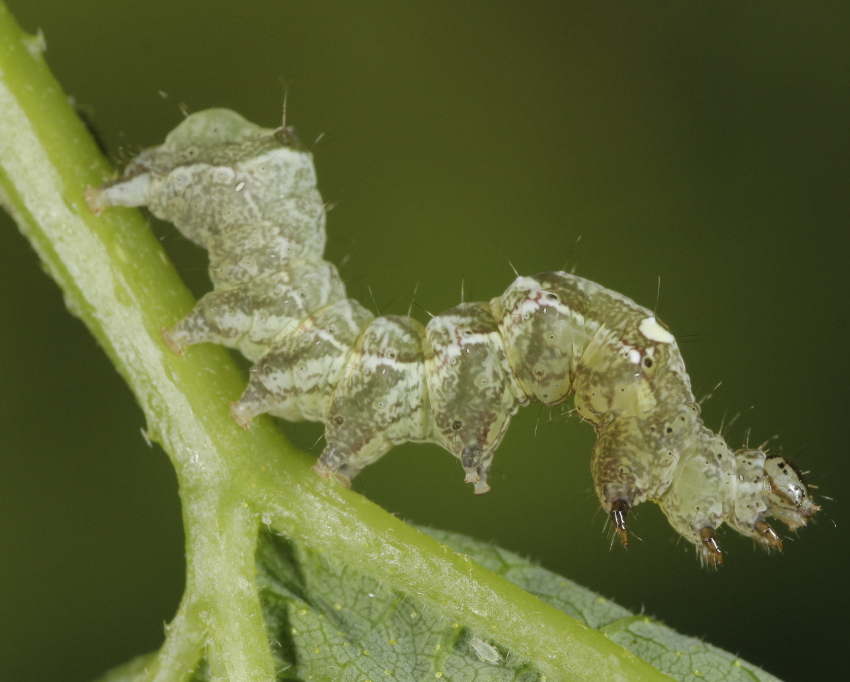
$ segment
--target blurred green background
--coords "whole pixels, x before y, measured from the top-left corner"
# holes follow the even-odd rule
[[[370,287],[382,312],[403,312],[418,282],[417,303],[435,313],[458,303],[463,280],[468,300],[498,296],[513,278],[508,259],[522,274],[567,267],[653,308],[660,278],[659,314],[679,336],[698,397],[723,383],[703,408],[709,427],[742,415],[726,433],[732,446],[768,440],[799,463],[826,500],[817,525],[788,542],[785,556],[767,556],[728,531],[722,537],[728,563],[717,573],[700,569],[691,547],[678,540],[655,506],[640,507],[632,525],[640,538],[627,553],[615,545],[592,490],[589,468],[593,429],[531,406],[520,412],[496,458],[490,495],[474,497],[457,462],[434,446],[402,446],[358,477],[354,487],[402,518],[491,540],[618,601],[736,653],[787,680],[835,679],[846,675],[848,538],[842,519],[848,481],[848,268],[850,213],[850,6],[846,2],[782,3],[550,2],[138,2],[7,0],[25,29],[45,32],[48,64],[91,122],[117,164],[162,138],[189,111],[225,105],[268,127],[280,123],[284,89],[289,90],[287,119],[314,148],[322,195],[335,206],[329,217],[328,258],[339,265],[353,295],[368,304]],[[183,589],[182,530],[175,478],[164,453],[142,440],[143,418],[133,398],[80,322],[66,312],[61,295],[5,213],[0,229],[0,681],[85,681],[139,653],[158,647]],[[206,257],[170,228],[153,225],[195,294],[207,291]],[[318,425],[281,425],[295,442],[319,454]]]

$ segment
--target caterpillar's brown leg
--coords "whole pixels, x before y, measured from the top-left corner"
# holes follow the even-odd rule
[[[628,548],[628,529],[626,519],[631,507],[625,500],[616,500],[611,506],[610,515],[615,529],[619,536],[621,543],[624,548]]]
[[[707,526],[700,531],[700,537],[702,541],[702,545],[700,548],[700,556],[710,565],[716,567],[722,565],[723,561],[723,552],[717,538],[715,527]]]
[[[768,523],[763,520],[760,520],[755,523],[755,528],[758,532],[765,543],[772,547],[773,547],[782,551],[783,547],[783,543],[780,537]]]

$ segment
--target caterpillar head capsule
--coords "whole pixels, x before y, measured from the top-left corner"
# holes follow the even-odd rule
[[[770,515],[780,519],[792,530],[804,527],[816,512],[820,511],[820,507],[814,503],[809,493],[802,474],[796,466],[789,460],[780,456],[770,456],[765,460],[764,469],[767,485],[766,495],[770,508]]]

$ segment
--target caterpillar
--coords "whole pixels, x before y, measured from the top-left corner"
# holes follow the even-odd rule
[[[493,457],[514,412],[531,401],[554,407],[573,397],[575,411],[598,432],[591,463],[595,490],[623,545],[628,546],[628,513],[647,499],[658,503],[675,531],[694,545],[702,561],[717,567],[724,559],[716,530],[724,523],[768,549],[782,549],[782,539],[766,520],[773,516],[793,530],[803,527],[818,510],[799,471],[791,461],[758,448],[732,451],[722,437],[704,426],[675,337],[650,310],[592,281],[561,271],[518,277],[503,294],[487,302],[465,302],[431,319],[425,327],[409,316],[377,316],[349,297],[336,267],[323,259],[326,218],[312,159],[291,128],[265,129],[227,109],[211,109],[188,116],[160,145],[142,152],[126,168],[123,176],[85,194],[95,214],[110,206],[145,206],[209,252],[212,289],[181,322],[163,331],[163,342],[178,355],[192,344],[211,342],[238,349],[254,364],[244,393],[231,407],[232,418],[245,429],[257,415],[324,422],[326,446],[314,468],[319,475],[346,483],[396,445],[408,441],[437,443],[458,458],[475,493],[485,493]]]

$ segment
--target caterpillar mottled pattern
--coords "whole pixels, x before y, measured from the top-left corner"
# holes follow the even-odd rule
[[[229,110],[213,109],[189,116],[159,146],[143,152],[129,165],[123,177],[87,193],[90,206],[97,212],[108,206],[144,206],[208,250],[214,291],[203,297],[189,315],[162,335],[175,353],[194,343],[214,342],[238,349],[255,363],[246,390],[230,411],[238,424],[247,428],[254,416],[267,413],[294,421],[305,419],[326,423],[326,446],[315,468],[321,476],[349,482],[361,469],[404,441],[436,442],[457,457],[476,493],[485,493],[493,456],[516,409],[532,401],[555,406],[573,396],[576,410],[599,434],[591,462],[595,489],[625,545],[628,541],[626,518],[630,508],[649,499],[658,503],[677,532],[695,545],[704,561],[718,565],[723,556],[715,531],[724,523],[768,548],[782,548],[782,540],[765,519],[772,516],[796,530],[818,511],[799,472],[789,460],[754,448],[732,452],[722,438],[703,425],[675,338],[649,310],[591,281],[560,271],[517,277],[504,294],[488,302],[464,303],[431,319],[425,328],[410,316],[375,316],[347,294],[335,267],[322,259],[325,243],[325,210],[318,190],[312,158],[289,128],[263,129]]]

